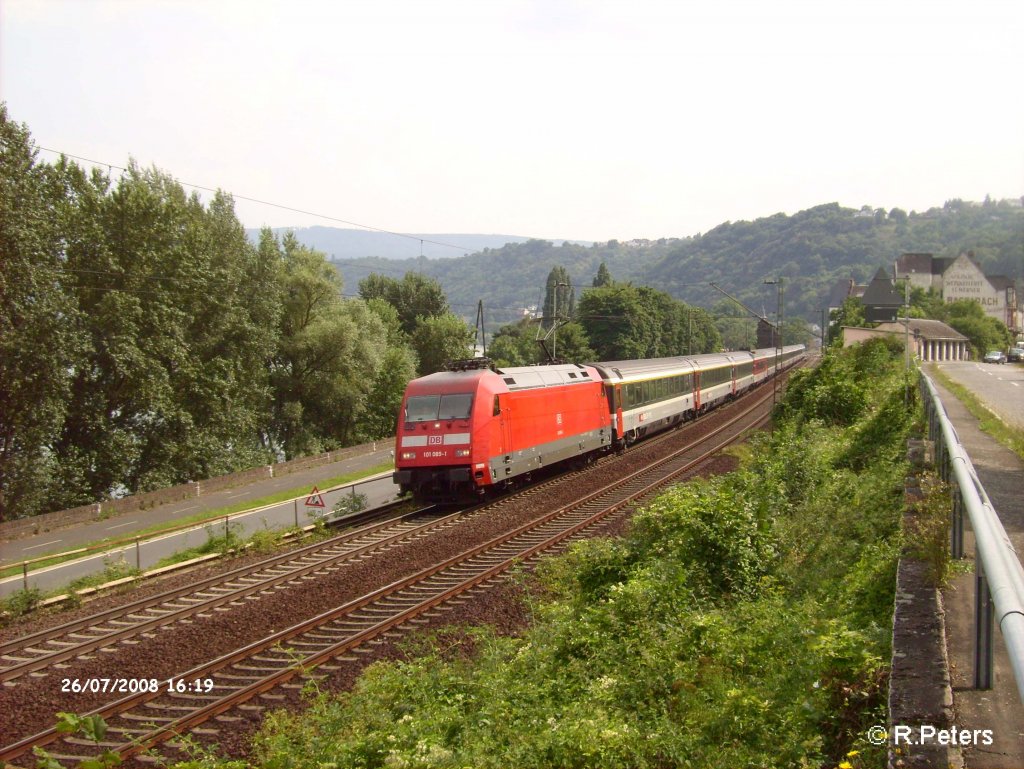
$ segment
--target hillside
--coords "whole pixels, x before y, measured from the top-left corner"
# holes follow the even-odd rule
[[[713,281],[754,308],[774,309],[775,293],[762,282],[780,275],[786,278],[786,314],[817,321],[830,289],[840,277],[866,282],[880,266],[888,266],[903,252],[931,252],[938,256],[953,256],[970,249],[986,272],[1024,280],[1024,210],[1018,201],[971,203],[952,201],[922,213],[844,208],[833,202],[791,215],[780,214],[751,221],[726,222],[708,232],[690,237],[655,241],[607,242],[587,246],[536,240],[490,248],[463,258],[387,260],[379,259],[333,260],[345,279],[346,292],[354,292],[359,281],[372,271],[399,277],[407,271],[420,271],[439,280],[457,312],[471,317],[478,299],[483,298],[490,323],[514,318],[521,308],[538,304],[548,272],[557,264],[566,267],[575,286],[589,286],[602,260],[616,280],[655,286],[682,300],[710,308],[723,298],[708,284]]]
[[[421,245],[417,238],[423,238],[422,255],[428,259],[456,257],[490,248],[499,248],[507,243],[521,243],[527,241],[526,237],[496,234],[423,234],[411,236],[375,231],[318,226],[299,228],[271,228],[276,235],[291,230],[304,245],[322,252],[330,259],[355,259],[372,256],[387,259],[419,258]],[[258,242],[260,229],[247,229],[246,233],[252,243]]]

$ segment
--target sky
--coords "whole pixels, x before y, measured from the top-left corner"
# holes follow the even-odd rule
[[[54,150],[119,167],[133,160],[169,173],[183,184],[223,189],[236,195],[236,213],[245,226],[365,226],[405,233],[498,233],[541,238],[597,240],[691,236],[726,222],[794,212],[824,203],[922,211],[950,200],[1024,196],[1024,2],[1004,0],[450,0],[0,0],[0,96],[13,120],[27,125],[44,161],[56,160]]]

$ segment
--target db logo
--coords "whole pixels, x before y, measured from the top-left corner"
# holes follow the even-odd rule
[[[428,438],[428,445],[438,445],[442,444],[443,436],[439,435],[429,435]]]

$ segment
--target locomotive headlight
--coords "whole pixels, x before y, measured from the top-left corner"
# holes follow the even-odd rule
[[[470,456],[470,449],[466,448],[458,449],[454,452],[456,457],[466,457]]]
[[[406,460],[411,460],[416,458],[416,452],[408,451],[401,453],[401,459]]]

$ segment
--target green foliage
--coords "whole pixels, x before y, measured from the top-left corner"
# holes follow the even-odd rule
[[[541,323],[545,330],[551,327],[558,318],[572,318],[575,313],[576,296],[571,277],[565,268],[560,265],[553,267],[547,278]]]
[[[655,289],[624,284],[615,284],[607,288],[598,288],[588,291],[579,302],[578,317],[598,360],[615,360],[670,356],[715,351],[721,346],[719,334],[706,311],[688,306]]]
[[[417,272],[408,271],[401,280],[373,273],[359,283],[359,293],[364,300],[381,299],[396,309],[402,331],[408,336],[412,336],[423,318],[439,317],[447,314],[450,310],[443,290],[438,282]]]
[[[614,282],[608,269],[605,263],[602,261],[598,268],[597,273],[592,282],[592,287],[606,287],[611,286]]]
[[[62,268],[59,220],[54,215],[55,186],[52,170],[37,161],[27,127],[10,121],[5,104],[0,103],[0,520],[40,508],[56,489],[53,479],[61,470],[48,447],[69,411],[72,366],[86,342],[77,327],[78,311],[64,285],[75,282]]]
[[[332,509],[332,511],[335,515],[344,516],[360,512],[366,509],[368,505],[368,497],[364,494],[349,493],[342,496]]]
[[[840,341],[843,326],[863,328],[866,324],[866,320],[863,303],[858,297],[847,297],[839,309],[833,310],[830,316],[830,325],[828,342],[830,346]]]
[[[42,600],[43,596],[41,591],[35,588],[28,588],[15,591],[0,602],[0,611],[11,619],[27,615],[36,609]]]
[[[950,538],[950,488],[935,476],[923,476],[922,482],[923,497],[914,503],[908,522],[906,537],[910,556],[925,563],[928,569],[927,576],[931,583],[938,588],[944,587],[951,571]]]
[[[471,357],[473,338],[473,332],[461,318],[450,312],[443,315],[422,318],[413,333],[412,344],[420,361],[419,370],[420,376],[443,370],[448,361]]]
[[[757,436],[746,466],[731,476],[672,489],[639,513],[627,538],[583,541],[542,568],[543,596],[533,611],[534,626],[518,638],[500,638],[483,629],[461,632],[461,654],[443,634],[425,645],[425,655],[370,667],[352,691],[339,697],[320,695],[302,716],[271,713],[257,741],[258,760],[269,767],[423,766],[740,767],[835,765],[855,749],[867,766],[883,763],[886,754],[866,741],[868,726],[885,720],[887,662],[905,463],[898,456],[909,420],[894,410],[902,395],[902,370],[888,345],[837,352],[835,360],[806,376],[805,391],[829,391],[857,376],[864,379],[865,401],[849,429],[827,426],[814,416],[790,409],[772,433]],[[869,457],[856,449],[867,434],[882,442]],[[881,430],[878,418],[893,420],[897,427]]]
[[[99,748],[107,733],[107,724],[100,715],[82,716],[67,712],[58,712],[55,729],[59,734],[74,735],[79,734],[91,741]],[[120,755],[106,748],[97,757],[84,760],[78,765],[78,769],[112,769],[123,763]],[[37,746],[32,749],[37,759],[37,769],[61,769],[62,765],[46,750]]]
[[[465,324],[449,315],[443,291],[435,280],[411,273],[400,281],[372,278],[360,286],[367,300],[342,300],[340,275],[319,252],[303,247],[290,232],[279,239],[267,228],[253,246],[235,215],[231,197],[218,191],[207,205],[166,174],[131,163],[116,182],[99,172],[88,173],[63,157],[53,166],[37,161],[27,128],[14,123],[0,106],[0,519],[20,517],[209,477],[391,434],[402,390],[418,364],[437,367],[447,357],[466,357]]]

